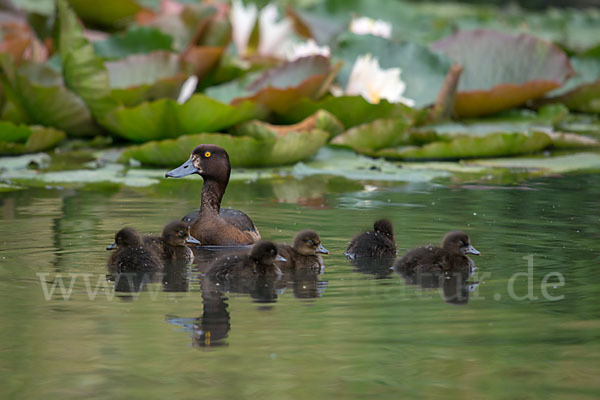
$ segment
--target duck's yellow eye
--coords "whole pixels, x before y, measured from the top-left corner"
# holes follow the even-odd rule
[[[204,154],[205,157],[208,158],[211,156],[211,152],[210,151],[206,151]]]

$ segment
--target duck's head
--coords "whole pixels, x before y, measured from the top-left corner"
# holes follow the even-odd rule
[[[382,234],[388,237],[393,240],[394,240],[394,236],[392,223],[389,220],[385,219],[379,219],[381,220],[377,220],[374,224],[374,231],[378,233]]]
[[[228,182],[231,168],[228,154],[225,149],[219,146],[211,144],[202,144],[195,147],[187,161],[180,166],[166,173],[164,177],[180,178],[192,174],[199,174],[205,179]]]
[[[162,232],[162,238],[164,242],[171,246],[177,247],[181,247],[186,245],[186,243],[195,244],[200,244],[200,242],[196,239],[190,235],[190,227],[185,222],[181,221],[173,221],[165,226]]]
[[[470,254],[475,255],[480,255],[480,252],[474,248],[471,244],[469,236],[465,232],[459,231],[452,231],[447,234],[444,238],[442,243],[442,247],[452,253],[464,255]]]
[[[115,241],[105,249],[112,250],[117,248],[132,247],[141,245],[142,239],[138,232],[132,228],[128,227],[123,228],[115,234]]]
[[[304,230],[295,235],[293,247],[299,252],[304,255],[315,255],[316,253],[329,254],[329,251],[322,246],[321,241],[319,235],[315,231],[311,230]]]
[[[286,259],[277,254],[277,248],[274,242],[264,240],[260,240],[255,243],[250,253],[250,258],[257,262],[258,264],[267,265],[272,265],[276,261],[280,261],[284,262],[287,261]]]

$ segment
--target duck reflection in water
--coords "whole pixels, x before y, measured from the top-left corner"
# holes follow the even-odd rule
[[[471,244],[470,237],[463,231],[454,231],[449,233],[443,238],[442,247],[437,247],[430,245],[410,250],[397,261],[394,267],[404,278],[407,283],[419,286],[423,288],[442,288],[443,299],[448,303],[460,305],[468,303],[470,293],[478,286],[478,282],[471,283],[467,281],[477,268],[467,254],[481,255]]]

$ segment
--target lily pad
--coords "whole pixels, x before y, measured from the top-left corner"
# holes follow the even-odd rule
[[[16,69],[7,55],[0,55],[0,62],[2,70],[0,77],[6,96],[13,113],[11,120],[36,125],[41,125],[55,128],[66,132],[71,135],[78,136],[96,135],[99,131],[92,118],[90,111],[82,99],[63,85],[62,77],[51,69],[43,65],[25,62]],[[7,105],[5,109],[5,118],[7,117],[6,113]]]
[[[109,75],[102,61],[95,53],[92,44],[84,37],[83,28],[72,11],[64,0],[59,0],[57,4],[59,20],[59,45],[65,85],[79,95],[86,103],[96,118],[101,119],[108,112],[116,107],[117,103],[111,96],[109,85]],[[103,9],[113,7],[113,5],[103,3]],[[81,5],[86,2],[74,2]],[[126,7],[126,3],[118,3]]]
[[[406,42],[401,43],[370,35],[360,35],[348,34],[343,37],[333,55],[344,59],[344,64],[338,76],[338,80],[343,87],[347,85],[349,77],[355,61],[358,56],[366,54],[371,54],[378,59],[381,68],[402,68],[400,79],[406,83],[406,90],[402,96],[415,100],[415,107],[422,107],[433,104],[441,88],[447,73],[450,68],[450,61],[446,56],[432,52],[426,47],[414,43]]]
[[[236,127],[230,133],[241,136],[250,136],[260,140],[270,140],[287,135],[291,133],[296,133],[309,132],[316,129],[327,132],[329,137],[332,138],[338,135],[343,131],[343,127],[339,121],[331,114],[324,110],[320,110],[311,116],[296,124],[288,125],[275,125],[257,120],[246,122]]]
[[[159,50],[171,51],[173,39],[170,35],[164,33],[153,27],[141,26],[143,27],[134,27],[123,33],[114,35],[104,40],[93,42],[95,53],[99,56],[105,59],[119,59],[129,56],[133,54],[148,53]]]
[[[24,125],[16,125],[6,121],[0,121],[0,154],[16,155],[28,153],[33,153],[46,150],[54,147],[60,142],[66,138],[66,133],[55,129],[36,126],[28,127]]]
[[[134,159],[146,165],[175,167],[187,160],[192,149],[200,143],[207,143],[216,144],[226,149],[229,155],[232,166],[237,167],[257,167],[290,164],[314,155],[326,142],[329,136],[327,132],[315,129],[309,132],[293,132],[286,135],[269,140],[260,140],[246,136],[237,137],[225,134],[204,133],[200,134],[183,136],[175,140],[171,139],[160,141],[154,141],[138,146],[134,146],[125,150],[120,159],[122,161]]]
[[[475,116],[489,114],[524,104],[528,100],[539,98],[549,91],[560,87],[574,72],[566,55],[557,47],[547,42],[525,34],[517,36],[482,29],[480,30],[461,32],[432,44],[432,49],[446,55],[454,62],[460,64],[463,68],[456,97],[455,112],[460,116]]]
[[[395,119],[381,119],[352,128],[343,133],[332,140],[331,144],[345,147],[349,147],[362,154],[370,155],[375,154],[376,151],[384,148],[408,145],[419,145],[425,143],[431,142],[437,139],[435,132],[429,131],[412,131],[409,122],[404,119],[397,118]]]
[[[141,10],[140,5],[134,0],[103,0],[100,7],[97,2],[86,0],[68,0],[70,5],[75,11],[78,16],[87,23],[96,26],[106,28],[122,27],[133,20],[137,12]]]
[[[563,173],[577,171],[581,171],[600,170],[600,154],[596,153],[579,153],[576,154],[546,157],[514,158],[503,158],[484,160],[473,160],[466,162],[470,165],[499,168],[506,168],[524,170],[542,170],[553,173]]]
[[[248,120],[259,118],[263,115],[264,110],[257,105],[250,102],[244,102],[236,106],[227,105],[200,94],[195,94],[185,104],[179,104],[173,99],[162,99],[152,102],[146,102],[134,107],[121,107],[108,114],[103,122],[104,126],[120,136],[135,142],[142,142],[167,138],[174,138],[184,135],[202,132],[218,131]]]
[[[223,100],[229,100],[233,105],[244,101],[249,100],[265,105],[268,109],[281,114],[286,112],[293,108],[299,100],[306,97],[312,98],[322,91],[333,73],[328,58],[321,56],[311,56],[302,58],[291,62],[287,62],[280,66],[267,70],[248,84],[245,84],[246,80],[226,84],[211,88],[206,91],[207,95]]]
[[[152,53],[132,55],[120,60],[106,63],[106,67],[109,73],[112,97],[126,106],[133,106],[147,100],[152,100],[165,97],[176,99],[186,75],[182,70],[180,59],[176,54],[168,52],[156,52]]]
[[[197,76],[200,81],[208,74],[217,67],[226,48],[219,46],[190,46],[182,55],[183,59],[193,67],[193,74]]]
[[[418,147],[389,148],[380,150],[374,155],[388,158],[411,159],[459,159],[481,157],[494,157],[523,154],[537,152],[551,145],[552,141],[548,135],[542,132],[533,131],[526,133],[519,132],[509,133],[502,132],[494,133],[481,137],[458,137],[448,142],[435,142]]]
[[[336,117],[346,128],[349,128],[381,118],[387,118],[402,117],[409,118],[414,122],[420,121],[426,114],[400,103],[393,104],[383,100],[376,104],[372,104],[368,102],[361,96],[345,96],[337,97],[329,96],[322,100],[316,101],[309,99],[302,99],[291,109],[282,114],[277,115],[279,121],[286,123],[293,123],[304,119],[313,114],[320,109],[326,110]]]
[[[305,37],[314,39],[319,45],[331,45],[334,39],[347,29],[350,19],[348,16],[345,20],[334,20],[331,18],[321,16],[302,10],[296,10],[288,7],[287,13],[294,23],[296,31]]]

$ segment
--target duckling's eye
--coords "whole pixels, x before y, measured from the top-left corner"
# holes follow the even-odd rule
[[[314,246],[315,244],[313,240],[311,239],[309,239],[308,242],[309,245]]]
[[[275,255],[276,251],[275,250],[271,250],[270,253],[273,255]]]
[[[205,157],[208,158],[211,156],[211,152],[210,151],[206,151],[204,154]]]
[[[185,232],[183,231],[178,231],[178,235],[181,236],[185,236]]]

